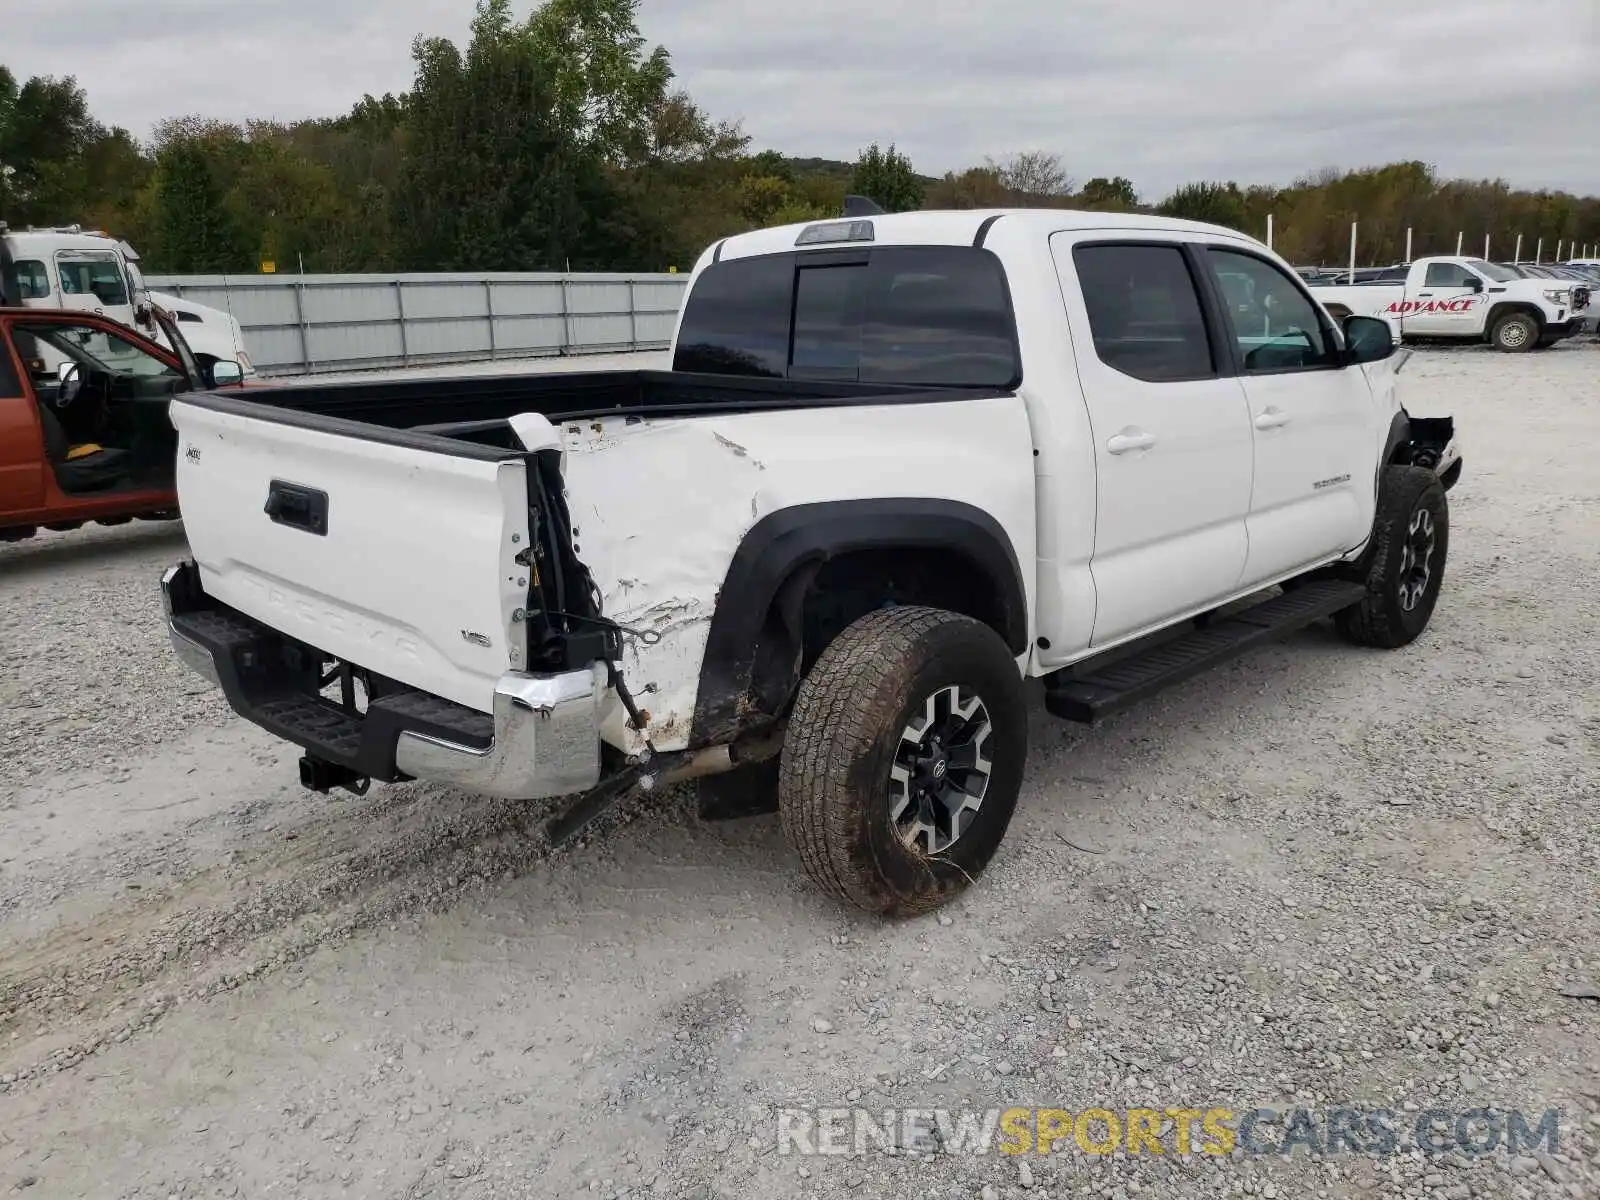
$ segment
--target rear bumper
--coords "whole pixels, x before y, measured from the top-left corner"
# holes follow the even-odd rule
[[[604,664],[555,676],[508,672],[497,681],[490,715],[390,683],[360,713],[321,695],[325,656],[206,596],[194,563],[184,562],[167,569],[160,583],[172,647],[183,663],[221,688],[233,709],[248,720],[305,749],[309,755],[365,778],[386,781],[421,779],[502,798],[533,799],[571,794],[593,787],[600,777],[600,711],[607,687]]]

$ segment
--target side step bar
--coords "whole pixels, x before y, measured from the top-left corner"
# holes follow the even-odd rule
[[[1315,580],[1166,642],[1097,667],[1094,659],[1046,677],[1046,710],[1060,718],[1089,723],[1125,709],[1168,686],[1189,679],[1260,644],[1270,642],[1361,601],[1366,589],[1362,583],[1336,580]]]

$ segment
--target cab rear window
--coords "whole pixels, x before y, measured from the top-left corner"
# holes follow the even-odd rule
[[[992,254],[979,248],[935,246],[767,255],[716,263],[702,272],[687,298],[674,360],[674,370],[780,378],[930,386],[1014,387],[1021,377],[1013,312],[1001,265]]]

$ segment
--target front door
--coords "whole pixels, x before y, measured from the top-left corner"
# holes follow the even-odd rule
[[[1247,558],[1246,523],[1251,494],[1252,434],[1243,388],[1220,358],[1221,343],[1207,325],[1189,255],[1177,242],[1058,232],[1051,241],[1094,440],[1096,479],[1095,537],[1091,565],[1097,605],[1091,644],[1098,647],[1132,636],[1223,599],[1235,590]]]
[[[1428,265],[1420,290],[1414,295],[1407,295],[1402,305],[1402,332],[1409,335],[1437,337],[1473,337],[1482,331],[1486,306],[1485,281],[1466,266],[1450,262],[1435,262]]]
[[[1379,414],[1362,366],[1342,364],[1339,347],[1318,308],[1295,277],[1265,257],[1240,247],[1213,243],[1203,251],[1219,293],[1235,300],[1224,305],[1230,338],[1248,402],[1255,452],[1248,526],[1249,549],[1242,585],[1267,584],[1357,546],[1368,535],[1374,515],[1374,483],[1371,466]]]
[[[38,419],[24,377],[25,367],[20,356],[13,353],[9,331],[4,322],[0,322],[0,527],[8,515],[37,509],[43,504],[45,457]]]

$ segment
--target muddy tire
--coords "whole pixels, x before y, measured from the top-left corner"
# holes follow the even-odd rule
[[[1409,644],[1421,634],[1429,622],[1442,585],[1448,549],[1448,504],[1443,486],[1431,469],[1393,464],[1385,468],[1380,489],[1372,544],[1366,557],[1367,595],[1361,602],[1335,615],[1335,624],[1342,636],[1359,645],[1394,649]]]
[[[1513,311],[1499,318],[1495,323],[1490,334],[1491,344],[1498,350],[1505,352],[1527,352],[1538,345],[1541,331],[1539,320],[1527,312]]]
[[[779,778],[779,808],[784,829],[812,879],[826,891],[867,911],[898,918],[931,911],[954,897],[983,872],[1005,834],[1019,794],[1028,746],[1025,688],[1013,656],[998,634],[979,621],[941,609],[898,607],[875,611],[851,624],[828,646],[802,683],[787,729]]]

